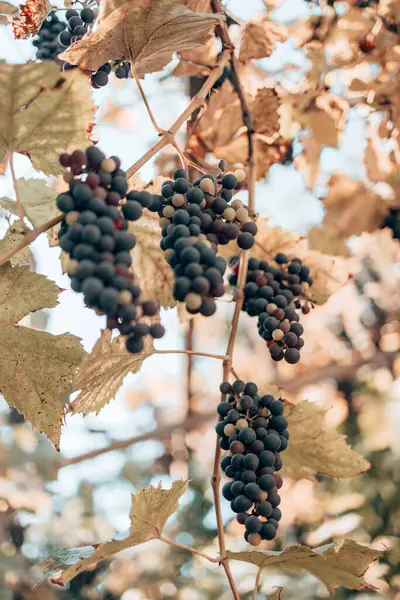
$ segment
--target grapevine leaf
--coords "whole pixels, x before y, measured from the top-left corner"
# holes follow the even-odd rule
[[[325,426],[325,410],[319,407],[314,403],[304,401],[295,405],[291,404],[286,404],[285,413],[289,422],[290,436],[290,442],[285,452],[284,467],[285,474],[295,479],[305,478],[313,481],[315,472],[336,478],[348,478],[357,476],[369,469],[371,465],[347,444],[344,436],[336,431]]]
[[[141,283],[142,295],[143,299],[152,299],[164,308],[169,308],[175,306],[176,302],[173,296],[174,278],[174,274],[172,269],[165,259],[159,244],[161,237],[160,229],[157,216],[147,212],[140,220],[129,223],[129,231],[135,235],[137,242],[135,247],[131,253],[133,261],[133,267],[136,274]]]
[[[254,59],[259,59],[270,56],[275,48],[277,42],[285,42],[287,39],[287,32],[285,27],[272,21],[267,19],[250,21],[243,28],[242,36],[239,53],[239,59],[242,63]]]
[[[59,66],[49,60],[39,64],[31,63],[20,65],[12,65],[0,62],[0,85],[4,91],[0,97],[0,161],[9,152],[17,152],[28,155],[36,169],[41,170],[48,174],[57,174],[63,172],[58,162],[58,155],[63,151],[67,152],[86,145],[91,128],[91,122],[93,110],[90,92],[90,85],[85,75],[78,71],[60,73]]]
[[[183,480],[174,481],[170,490],[161,489],[161,482],[158,487],[141,488],[138,493],[132,495],[131,524],[129,532],[110,541],[99,543],[92,546],[70,549],[63,549],[55,554],[45,567],[44,576],[51,577],[52,582],[59,585],[65,585],[80,573],[93,567],[101,561],[121,551],[160,537],[167,520],[179,508],[179,498],[186,492],[187,482]]]
[[[26,216],[35,228],[56,216],[57,212],[55,201],[57,195],[56,191],[46,185],[44,180],[36,179],[27,180],[21,177],[17,182],[22,205]],[[14,214],[18,216],[17,206],[16,202],[6,198],[0,198],[0,205]]]
[[[15,39],[25,39],[37,34],[44,20],[51,9],[51,6],[48,0],[27,0],[27,3],[19,5],[19,14],[13,20],[13,31]]]
[[[22,221],[18,220],[11,224],[2,240],[0,242],[0,256],[17,246],[24,238],[24,227]],[[26,246],[16,253],[9,259],[12,266],[19,266],[29,264],[30,251],[28,247]]]
[[[3,24],[7,24],[11,22],[13,17],[18,13],[18,8],[14,5],[10,4],[7,2],[1,1],[0,4],[0,25]]]
[[[369,566],[376,560],[383,556],[385,552],[368,548],[352,540],[345,540],[342,545],[330,544],[313,549],[306,546],[296,545],[286,547],[282,552],[267,551],[237,552],[226,551],[228,558],[253,564],[263,568],[271,566],[279,566],[284,569],[293,572],[307,571],[319,579],[327,588],[330,592],[337,587],[345,587],[352,590],[371,589],[376,589],[367,582],[364,576]]]
[[[85,355],[78,338],[69,334],[54,336],[47,333],[16,325],[26,315],[42,308],[52,308],[56,306],[59,288],[45,277],[31,272],[28,267],[12,267],[7,263],[0,268],[0,389],[9,405],[15,407],[39,431],[45,433],[58,450],[64,407],[57,399],[69,386],[76,367]]]
[[[130,0],[110,11],[105,3],[105,16],[99,14],[99,23],[95,32],[87,35],[61,54],[60,58],[74,64],[80,64],[83,69],[96,70],[108,60],[123,59],[130,61],[139,76],[160,70],[171,61],[174,52],[200,47],[204,44],[219,21],[220,15],[195,13],[186,8],[182,1],[170,0]]]
[[[307,234],[307,237],[310,247],[322,253],[337,256],[342,256],[346,254],[347,250],[346,243],[344,239],[337,235],[336,229],[329,227],[324,226],[320,227],[314,227],[310,229]]]
[[[111,334],[110,330],[105,330],[95,345],[91,354],[87,356],[79,366],[73,381],[73,390],[80,390],[80,394],[73,403],[71,408],[73,413],[83,413],[85,416],[91,412],[99,413],[102,408],[114,397],[121,385],[125,376],[129,373],[135,373],[139,371],[144,361],[154,353],[154,348],[152,342],[145,338],[145,346],[143,351],[137,354],[129,354],[125,348],[125,338],[119,336],[111,342]]]

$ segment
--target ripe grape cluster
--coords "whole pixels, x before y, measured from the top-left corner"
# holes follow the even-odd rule
[[[37,35],[33,40],[33,44],[37,49],[36,58],[42,60],[56,60],[58,55],[63,49],[59,41],[59,36],[65,31],[66,23],[60,20],[58,16],[52,11],[49,16],[44,20]]]
[[[225,245],[236,238],[239,248],[248,249],[254,245],[254,237],[257,232],[257,227],[250,217],[248,208],[238,199],[232,200],[234,190],[240,188],[245,176],[244,171],[238,170],[233,173],[220,173],[215,177],[207,174],[190,184],[186,171],[178,168],[173,175],[173,180],[168,180],[163,183],[158,203],[153,203],[149,210],[159,213],[162,232],[160,246],[164,252],[165,258],[174,270],[175,276],[174,296],[177,301],[185,302],[187,310],[193,314],[200,312],[203,316],[211,316],[216,310],[215,298],[222,296],[225,292],[223,278],[226,268],[226,262],[224,258],[216,256],[218,245]]]
[[[232,510],[237,514],[237,521],[245,526],[246,530],[244,537],[251,544],[256,546],[263,540],[271,540],[275,538],[281,513],[278,507],[281,501],[278,491],[282,486],[282,477],[277,473],[282,467],[281,452],[287,448],[289,436],[287,419],[283,416],[284,406],[282,400],[277,400],[271,395],[259,396],[257,384],[251,382],[245,383],[238,379],[232,384],[224,381],[220,387],[221,393],[228,397],[216,407],[220,418],[215,430],[220,438],[221,449],[230,451],[221,461],[221,468],[231,481],[225,484],[221,490],[224,498],[230,501]]]
[[[270,264],[266,261],[253,258],[249,259],[246,283],[244,287],[244,300],[242,309],[251,316],[258,316],[258,333],[266,341],[271,357],[275,362],[283,359],[290,364],[296,364],[300,359],[300,350],[305,343],[301,336],[304,330],[299,321],[300,317],[296,310],[300,308],[305,315],[310,309],[308,301],[302,299],[303,294],[313,283],[308,267],[302,264],[301,260],[297,258],[290,260],[284,253],[278,253],[275,257],[275,265]],[[232,286],[237,285],[238,273],[238,257],[232,257],[230,262],[234,265],[232,273],[229,277],[229,281]]]
[[[130,252],[136,244],[136,237],[128,231],[128,221],[136,221],[142,214],[143,203],[140,198],[147,198],[146,193],[129,192],[125,172],[120,169],[120,160],[115,156],[108,158],[94,145],[85,151],[77,150],[70,154],[63,153],[60,157],[60,164],[69,170],[65,178],[69,184],[69,192],[57,195],[57,206],[64,214],[59,233],[59,246],[70,256],[66,269],[71,278],[71,286],[74,291],[83,293],[86,305],[95,310],[98,315],[107,315],[107,327],[112,330],[117,328],[121,334],[127,336],[126,345],[128,352],[139,353],[144,347],[143,337],[147,335],[157,338],[164,336],[164,327],[158,323],[150,325],[140,321],[142,316],[153,317],[158,314],[158,307],[152,300],[141,298],[141,290],[130,270],[132,259]]]
[[[391,229],[393,233],[393,237],[396,239],[400,239],[400,208],[391,208],[388,215],[386,217],[383,224],[383,228],[387,227]]]

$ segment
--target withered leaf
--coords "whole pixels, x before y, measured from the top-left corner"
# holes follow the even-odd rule
[[[55,190],[47,186],[43,180],[39,179],[28,179],[21,178],[17,180],[18,189],[21,199],[21,203],[25,214],[34,227],[37,227],[56,216],[57,210],[55,201],[57,194]],[[0,204],[5,208],[17,216],[18,214],[16,201],[12,201],[7,198],[0,198]]]
[[[11,4],[7,2],[1,1],[0,4],[0,24],[7,24],[12,21],[13,16],[17,15],[18,10],[17,6]]]
[[[99,24],[95,32],[86,35],[67,50],[61,54],[60,58],[74,64],[79,64],[85,69],[96,70],[107,61],[115,59],[124,59],[130,61],[139,76],[160,70],[171,61],[174,52],[192,49],[203,45],[220,19],[218,15],[191,12],[180,0],[130,0],[109,12],[106,4],[106,16],[99,14]]]
[[[10,225],[5,235],[0,241],[0,256],[14,248],[23,240],[25,233],[24,225],[20,219]],[[28,246],[26,246],[11,256],[10,261],[11,266],[23,266],[29,264],[30,251]]]
[[[27,0],[27,3],[19,5],[19,14],[13,20],[13,31],[15,39],[25,39],[36,35],[40,28],[44,20],[51,9],[51,6],[48,0]]]
[[[289,422],[290,432],[290,442],[285,454],[283,471],[287,475],[294,479],[306,478],[313,481],[315,473],[319,473],[336,478],[346,478],[358,476],[370,468],[370,464],[347,444],[344,436],[338,433],[335,429],[327,428],[325,424],[325,410],[320,408],[314,403],[304,401],[295,405],[286,403],[285,414]]]
[[[267,19],[262,20],[256,20],[250,21],[243,26],[242,37],[239,52],[239,61],[246,62],[253,59],[259,59],[270,56],[274,50],[277,42],[283,42],[287,40],[287,31],[284,26]]]
[[[90,354],[86,356],[77,369],[72,385],[74,391],[80,390],[80,395],[72,402],[71,409],[72,413],[81,413],[85,416],[92,412],[98,413],[108,402],[114,398],[125,377],[129,373],[135,373],[139,371],[144,361],[154,353],[153,343],[145,337],[145,346],[142,352],[133,355],[128,353],[125,347],[125,338],[119,336],[112,341],[110,330],[104,330]]]
[[[179,508],[179,498],[186,492],[187,482],[183,480],[174,481],[170,490],[161,489],[161,482],[157,488],[152,486],[140,489],[138,493],[132,495],[131,524],[130,531],[112,540],[85,547],[59,550],[45,566],[44,577],[51,577],[52,582],[59,585],[65,585],[80,573],[93,567],[101,561],[123,550],[146,542],[150,540],[159,538],[167,520]]]
[[[342,545],[330,544],[313,549],[306,546],[297,545],[289,546],[281,552],[270,551],[266,552],[255,551],[249,552],[227,552],[228,558],[250,563],[262,568],[270,566],[279,566],[285,570],[297,573],[305,570],[317,577],[327,588],[330,592],[337,587],[345,587],[352,590],[371,589],[376,589],[365,580],[364,575],[371,564],[385,554],[385,552],[371,549],[352,540],[345,540]]]
[[[59,66],[49,60],[42,63],[33,63],[13,65],[0,62],[0,85],[4,91],[0,97],[0,161],[9,152],[17,152],[28,155],[37,170],[41,170],[48,174],[61,174],[62,169],[58,162],[58,157],[61,152],[67,152],[86,145],[92,125],[93,109],[90,92],[90,85],[86,76],[78,71],[60,73]]]
[[[16,325],[25,315],[45,307],[50,308],[56,306],[59,290],[57,286],[43,276],[30,272],[28,267],[12,267],[7,263],[0,268],[0,389],[10,406],[14,406],[35,428],[47,435],[58,450],[59,445],[64,406],[57,398],[68,389],[77,365],[83,360],[84,352],[78,337],[68,334],[54,336],[47,333]]]
[[[135,235],[137,240],[135,248],[130,252],[133,260],[132,266],[140,282],[143,299],[152,299],[164,308],[171,308],[177,304],[173,296],[174,278],[174,274],[172,269],[165,259],[162,251],[159,245],[161,234],[157,216],[147,211],[142,218],[129,224],[129,231]]]

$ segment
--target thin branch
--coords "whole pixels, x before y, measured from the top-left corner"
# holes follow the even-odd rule
[[[162,135],[165,131],[159,127],[156,121],[141,84],[138,76],[134,67],[132,66],[131,71],[136,82],[137,86],[146,108],[150,119],[153,126],[158,134]]]
[[[30,244],[42,233],[50,229],[62,221],[64,215],[59,215],[49,221],[36,228],[32,230],[27,230],[22,240],[15,246],[3,254],[0,258],[0,266],[7,262],[10,258],[22,249]]]
[[[215,413],[196,414],[188,418],[181,422],[170,425],[161,425],[155,429],[149,432],[123,440],[114,441],[107,446],[81,454],[71,458],[60,460],[56,467],[57,470],[69,466],[94,458],[115,450],[123,450],[135,444],[152,439],[162,440],[170,437],[171,433],[177,429],[186,430],[192,430],[205,424],[215,416]]]
[[[13,158],[13,152],[11,149],[8,153],[8,160],[10,168],[16,199],[17,210],[19,218],[24,225],[24,219],[25,215],[21,199],[19,192],[19,188],[15,172]]]
[[[225,355],[214,354],[197,351],[189,350],[184,349],[186,350],[155,350],[155,354],[182,354],[212,358],[225,361],[228,357]]]
[[[230,52],[225,49],[222,53],[217,65],[211,72],[204,84],[197,94],[196,94],[187,107],[171,126],[168,131],[165,131],[158,142],[151,147],[149,151],[126,171],[127,178],[129,179],[161,149],[170,143],[174,143],[174,136],[195,110],[201,106],[217,80],[222,75],[224,67],[228,64],[230,56]]]
[[[256,578],[252,596],[252,600],[256,600],[257,599],[258,591],[260,584],[261,577],[263,569],[263,567],[260,567],[258,570]]]
[[[193,398],[194,396],[192,387],[193,365],[193,354],[192,354],[194,331],[194,321],[192,318],[187,324],[185,335],[185,350],[187,351],[186,370],[186,388],[187,410],[187,416],[194,414],[193,407]]]
[[[233,366],[231,366],[230,370],[231,374],[235,377],[236,380],[240,380],[241,379],[239,375],[236,370],[235,370]]]
[[[226,20],[226,14],[223,6],[221,0],[211,0],[211,5],[214,13],[222,13],[225,17],[224,22],[216,27],[224,48],[230,52],[230,65],[232,73],[232,81],[234,88],[238,95],[241,107],[243,120],[247,130],[248,146],[248,177],[249,207],[252,215],[255,213],[255,165],[254,142],[254,137],[253,120],[252,116],[239,75],[237,61],[232,43],[229,36]]]
[[[161,535],[158,539],[161,541],[165,542],[167,544],[180,549],[186,550],[203,558],[213,563],[219,563],[221,559],[217,558],[214,558],[191,547],[179,543],[172,540],[167,539],[162,536]]]

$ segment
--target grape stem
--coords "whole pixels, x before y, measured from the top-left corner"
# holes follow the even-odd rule
[[[230,50],[224,49],[222,53],[217,65],[213,69],[202,87],[199,91],[193,98],[186,109],[182,113],[171,126],[168,130],[163,132],[158,142],[151,147],[145,155],[144,155],[129,168],[126,172],[128,180],[161,149],[169,144],[175,145],[175,135],[187,120],[196,110],[202,106],[207,96],[218,79],[222,75],[224,67],[229,63],[230,55]]]
[[[22,240],[15,246],[3,254],[0,258],[0,266],[7,262],[11,257],[17,253],[23,248],[27,246],[33,242],[39,235],[50,229],[62,221],[64,215],[59,215],[57,216],[38,227],[33,229],[34,230],[27,229]]]
[[[167,544],[180,549],[186,550],[203,558],[213,563],[219,563],[221,559],[217,558],[214,558],[193,548],[165,538],[163,536],[159,536],[159,540],[164,542]]]
[[[192,356],[199,356],[211,358],[224,361],[229,360],[229,356],[225,355],[214,354],[185,349],[183,350],[155,350],[154,354],[184,354]]]
[[[256,600],[257,599],[258,591],[260,584],[261,577],[263,569],[263,567],[260,567],[258,570],[255,581],[255,583],[252,596],[252,600]]]
[[[148,101],[141,84],[138,76],[134,67],[132,65],[131,71],[133,76],[135,80],[140,94],[144,103],[150,119],[153,126],[159,135],[162,135],[164,132],[164,130],[158,126]]]
[[[25,215],[21,199],[19,192],[19,188],[18,183],[15,172],[13,158],[14,153],[11,149],[8,153],[8,160],[10,168],[11,175],[16,198],[16,202],[18,215],[25,229],[27,229],[24,221]]]

